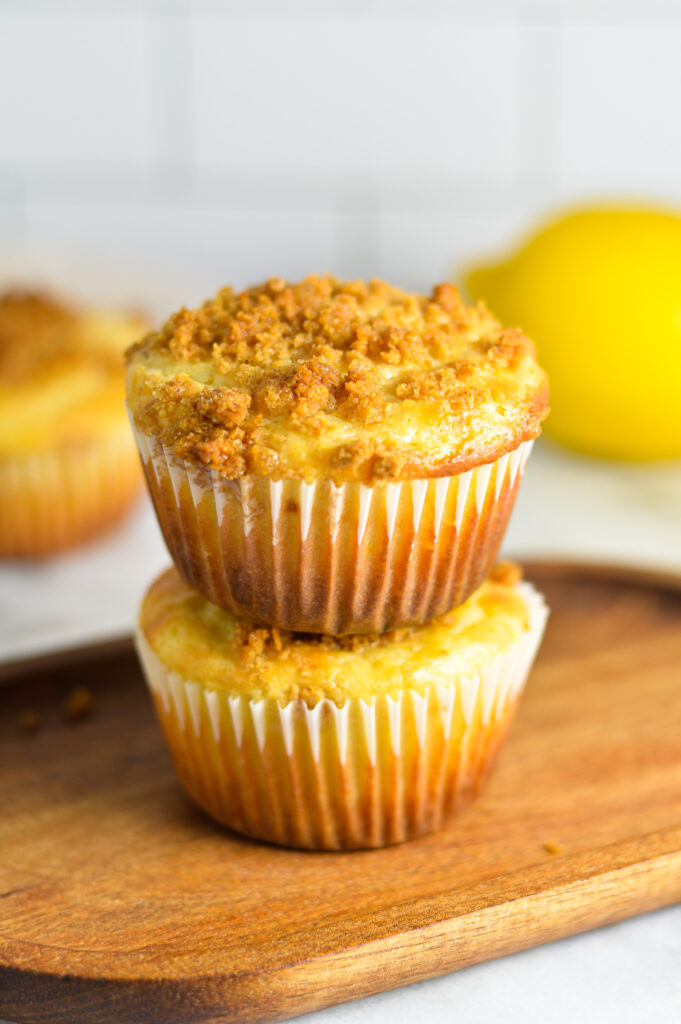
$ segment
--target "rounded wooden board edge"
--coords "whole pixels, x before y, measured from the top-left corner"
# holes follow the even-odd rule
[[[681,899],[681,827],[607,846],[608,864],[603,866],[603,848],[516,872],[495,889],[484,883],[462,892],[444,893],[439,897],[406,901],[371,917],[374,936],[370,941],[356,941],[358,914],[334,923],[331,939],[322,944],[313,930],[306,933],[308,953],[268,969],[188,978],[160,979],[48,974],[3,965],[0,951],[0,1011],[15,1024],[73,1024],[75,1006],[87,1007],[87,1024],[186,1024],[268,1024],[416,982],[602,926],[666,906]],[[12,1000],[12,989],[21,1000],[30,992],[33,1009],[28,1012]]]

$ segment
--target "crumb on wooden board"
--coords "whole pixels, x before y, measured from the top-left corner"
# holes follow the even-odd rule
[[[87,687],[81,686],[70,691],[66,699],[64,706],[65,715],[68,721],[74,724],[92,716],[95,706],[93,697],[91,692]]]

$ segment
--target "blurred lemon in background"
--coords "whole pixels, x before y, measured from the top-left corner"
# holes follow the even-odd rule
[[[585,208],[551,222],[505,262],[473,269],[465,280],[473,299],[483,299],[503,323],[520,326],[537,344],[539,357],[550,377],[551,412],[545,431],[565,445],[594,455],[624,459],[648,460],[681,456],[681,217],[658,209],[613,206]]]

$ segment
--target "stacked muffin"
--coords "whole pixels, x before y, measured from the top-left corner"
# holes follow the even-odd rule
[[[401,841],[431,830],[473,797],[495,758],[541,638],[547,611],[541,598],[512,566],[493,567],[526,460],[547,409],[547,386],[530,341],[518,330],[504,330],[484,307],[466,308],[452,284],[438,285],[429,297],[408,294],[381,282],[341,282],[329,276],[309,278],[293,286],[277,279],[237,295],[227,288],[197,310],[182,310],[128,352],[128,403],[151,494],[175,566],[152,585],[142,606],[139,651],[180,779],[196,801],[219,821],[256,838],[310,848],[349,849]]]

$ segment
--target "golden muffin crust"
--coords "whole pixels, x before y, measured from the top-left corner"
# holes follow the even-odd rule
[[[275,478],[389,480],[452,474],[495,459],[539,433],[540,423],[548,411],[546,377],[536,362],[533,343],[516,328],[504,329],[482,304],[467,308],[453,284],[438,284],[429,296],[413,295],[380,281],[342,282],[329,275],[309,277],[294,285],[276,278],[237,294],[227,287],[196,310],[180,309],[158,332],[150,334],[128,351],[128,401],[136,426],[184,459],[234,479],[250,473]]]
[[[10,455],[43,450],[64,444],[79,443],[119,423],[124,416],[124,350],[149,328],[141,317],[122,313],[80,311],[42,293],[12,291],[0,296],[0,455]]]
[[[509,563],[499,568],[464,604],[425,625],[409,627],[381,634],[339,637],[294,633],[241,621],[211,603],[184,582],[175,568],[169,569],[156,580],[147,593],[140,614],[140,629],[164,666],[188,680],[255,700],[267,697],[279,700],[281,704],[300,698],[310,706],[327,697],[340,706],[350,697],[368,699],[377,694],[407,688],[419,690],[489,664],[496,655],[506,651],[529,627],[529,610],[519,588],[520,570]]]

